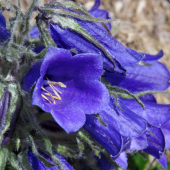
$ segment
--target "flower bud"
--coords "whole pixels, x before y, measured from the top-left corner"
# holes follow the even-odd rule
[[[1,96],[0,103],[0,144],[5,144],[9,141],[13,134],[15,129],[15,125],[17,116],[17,113],[19,101],[19,95],[18,93],[16,84],[10,84],[7,86],[1,84],[0,95]]]

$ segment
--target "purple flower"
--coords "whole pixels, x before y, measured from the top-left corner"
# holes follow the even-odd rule
[[[124,152],[126,150],[132,152],[136,150],[142,150],[147,153],[152,155],[160,161],[161,165],[165,167],[165,163],[166,161],[164,155],[164,150],[170,148],[169,138],[170,120],[169,110],[170,112],[170,105],[156,104],[154,99],[150,97],[150,101],[147,96],[147,100],[142,99],[145,106],[145,110],[143,110],[139,104],[135,100],[129,99],[119,99],[118,103],[123,110],[123,111],[119,109],[112,97],[110,101],[110,105],[104,109],[99,113],[103,122],[105,123],[105,126],[99,122],[97,118],[92,115],[88,115],[84,128],[109,152],[112,158],[117,164],[125,169],[127,168],[127,159]]]
[[[112,85],[121,87],[127,89],[131,92],[151,91],[162,91],[168,88],[169,87],[170,75],[169,71],[168,70],[165,66],[165,65],[157,61],[157,60],[163,56],[163,51],[160,51],[157,55],[153,56],[155,55],[144,54],[145,56],[145,58],[141,61],[147,62],[147,65],[140,64],[140,63],[132,65],[124,65],[124,66],[127,71],[127,75],[125,76],[115,73],[111,73],[107,72],[105,75],[107,80],[112,83]]]
[[[107,29],[106,29],[100,24],[92,22],[89,22],[74,18],[76,23],[80,25],[82,27],[81,30],[86,31],[86,35],[89,34],[88,37],[93,37],[97,43],[95,43],[89,40],[93,38],[87,38],[87,36],[82,35],[82,31],[81,33],[77,31],[71,29],[66,26],[61,26],[60,24],[56,24],[56,22],[51,18],[49,22],[49,31],[54,41],[57,45],[58,47],[68,49],[68,50],[72,49],[76,49],[78,53],[87,53],[85,52],[99,54],[103,57],[104,66],[105,70],[107,70],[113,72],[115,71],[120,73],[125,74],[126,70],[124,68],[125,65],[134,64],[139,62],[144,56],[143,54],[138,53],[135,51],[126,47],[125,47],[111,35],[110,34]],[[98,7],[99,7],[101,2],[100,0],[96,0],[95,4],[91,10],[89,12],[95,17],[107,19],[110,18],[110,17],[107,11],[103,10],[99,10]],[[36,29],[37,28],[33,28],[30,33],[31,38],[32,37],[38,37],[38,33]],[[111,28],[111,23],[107,24],[109,29]],[[73,10],[68,12],[73,12],[74,14]],[[114,65],[113,63],[114,60]]]
[[[116,160],[123,151],[125,142],[124,143],[124,138],[130,138],[139,136],[145,132],[146,130],[146,121],[142,118],[130,110],[121,102],[119,102],[120,106],[124,111],[117,107],[113,98],[111,97],[110,101],[110,105],[109,105],[99,113],[103,122],[105,123],[105,125],[100,122],[94,115],[88,115],[86,121],[85,125],[83,127],[109,152],[112,159]]]
[[[49,168],[44,165],[36,156],[36,155],[33,154],[31,150],[30,150],[27,155],[28,155],[28,158],[32,168],[32,170],[59,170],[61,169],[57,166],[56,166]],[[74,170],[74,169],[63,157],[56,153],[55,153],[57,157],[58,158],[60,163],[64,170]],[[38,153],[48,161],[51,163],[54,163],[49,156],[48,156],[41,152]]]
[[[28,91],[36,80],[36,85],[33,94],[32,100],[32,104],[38,106],[45,111],[51,113],[57,123],[68,133],[75,132],[84,125],[86,118],[85,114],[93,114],[98,112],[102,110],[108,102],[109,98],[108,92],[105,86],[98,80],[100,78],[103,69],[102,64],[102,59],[100,55],[92,54],[81,54],[73,56],[71,54],[68,50],[53,47],[49,47],[47,52],[43,61],[36,63],[30,71],[26,74],[24,81],[23,88]]]
[[[6,41],[6,40],[10,38],[10,34],[8,30],[6,28],[6,21],[3,15],[0,13],[0,45],[3,45]]]
[[[170,133],[169,134],[170,126],[170,118],[169,114],[170,110],[170,105],[157,104],[155,99],[154,101],[153,98],[147,98],[147,100],[143,100],[143,104],[144,103],[146,108],[143,112],[142,109],[136,107],[135,101],[131,100],[125,100],[124,98],[123,102],[127,105],[127,107],[142,117],[147,120],[148,123],[147,130],[143,135],[136,138],[132,138],[131,142],[130,142],[128,147],[126,147],[127,150],[132,151],[137,150],[137,151],[141,150],[154,156],[163,167],[166,168],[167,164],[166,157],[164,153],[165,149],[169,149],[170,147],[169,139]]]
[[[80,34],[69,29],[62,28],[62,27],[57,24],[51,23],[50,26],[49,30],[52,37],[55,43],[60,47],[68,49],[75,49],[80,53],[88,52],[90,53],[99,54],[103,57],[104,69],[110,71],[115,71],[124,74],[126,70],[123,68],[127,65],[134,64],[140,61],[140,60],[145,56],[138,53],[131,49],[125,47],[113,37],[109,34],[107,30],[102,28],[98,25],[96,23],[81,21],[82,20],[77,20],[78,24],[86,30],[92,37],[96,39],[99,44],[104,48],[107,54],[111,56],[114,61],[116,65],[116,69],[113,63],[109,60],[103,50],[85,38]]]
[[[112,124],[107,124],[109,123],[105,121],[106,125],[105,127],[94,115],[87,115],[86,118],[86,122],[84,126],[83,126],[85,130],[89,133],[109,152],[112,158],[112,159],[116,159],[119,155],[121,152],[123,144],[123,140],[121,135],[115,130],[112,128]]]

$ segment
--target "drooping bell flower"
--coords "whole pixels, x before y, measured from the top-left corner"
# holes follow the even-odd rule
[[[114,100],[111,96],[110,101],[110,105],[109,105],[99,113],[100,116],[104,124],[99,121],[94,115],[88,115],[86,121],[85,125],[83,126],[85,130],[93,136],[110,154],[111,158],[115,161],[120,155],[124,150],[124,138],[130,138],[139,136],[145,132],[146,130],[146,121],[142,118],[127,108],[123,103],[119,102],[120,106],[123,110],[123,111],[116,105]]]
[[[93,6],[88,12],[93,16],[96,18],[105,19],[111,19],[111,17],[108,11],[107,10],[99,9],[98,9],[101,5],[101,0],[95,0],[95,2]],[[31,38],[37,38],[39,37],[39,33],[37,27],[38,26],[34,26],[31,30],[29,34]],[[105,25],[109,28],[107,29],[111,30],[111,22],[107,22],[109,23],[105,23]]]
[[[86,120],[85,114],[92,114],[96,113],[100,111],[105,107],[109,100],[108,92],[105,86],[98,80],[102,73],[103,67],[102,63],[102,59],[99,55],[86,53],[73,56],[71,54],[68,50],[53,47],[49,47],[47,52],[43,60],[35,64],[31,70],[27,74],[24,79],[23,87],[25,91],[29,91],[32,85],[36,82],[32,98],[32,104],[39,106],[43,111],[51,113],[56,122],[68,133],[74,132],[83,126]]]
[[[72,49],[76,49],[78,53],[83,53],[87,52],[91,53],[100,54],[103,58],[104,66],[105,70],[113,72],[115,71],[120,73],[125,74],[126,70],[124,69],[124,65],[134,64],[140,61],[143,57],[145,56],[135,51],[124,46],[113,37],[110,34],[107,29],[103,29],[97,22],[101,23],[101,22],[105,23],[111,20],[103,20],[93,17],[86,11],[80,6],[75,5],[71,2],[60,2],[62,3],[57,2],[50,5],[50,3],[45,5],[44,7],[39,7],[40,14],[37,18],[43,22],[47,22],[49,31],[54,41],[58,46],[69,50]],[[96,9],[96,4],[92,10]],[[43,18],[43,16],[48,16],[48,18]],[[41,23],[40,25],[37,27],[41,27]]]
[[[122,137],[117,131],[112,128],[112,124],[109,124],[107,121],[103,122],[107,124],[103,125],[94,115],[87,115],[86,118],[86,122],[84,126],[82,127],[94,138],[109,152],[112,159],[116,159],[118,157],[122,150],[123,146],[123,141]]]
[[[97,9],[99,8],[101,4],[101,0],[96,0],[94,5],[88,12],[93,16],[97,18],[106,19],[111,19],[109,12],[106,10]],[[30,35],[31,38],[37,38],[39,37],[39,33],[37,27],[38,26],[34,26],[31,30],[29,35]],[[108,29],[106,28],[111,29],[111,22],[109,22],[102,25],[103,24],[97,24],[100,26],[104,29]],[[39,46],[34,48],[34,52],[38,53],[44,49],[44,46]],[[60,44],[56,42],[57,46],[58,45]],[[105,25],[108,27],[105,28]]]
[[[112,85],[127,89],[131,92],[135,92],[136,93],[144,91],[162,91],[166,90],[169,86],[170,76],[170,74],[168,70],[165,65],[157,61],[159,59],[163,56],[163,51],[160,51],[157,55],[153,55],[142,53],[145,57],[142,61],[142,62],[135,64],[131,65],[126,65],[124,66],[127,71],[127,75],[125,76],[115,73],[111,73],[107,72],[105,73],[105,77]],[[141,63],[143,62],[147,62],[145,63]]]
[[[132,138],[129,147],[126,148],[127,150],[132,151],[136,150],[137,151],[142,150],[147,153],[150,154],[156,158],[161,165],[165,168],[167,167],[167,163],[165,154],[164,153],[165,149],[169,149],[170,147],[169,139],[170,133],[169,134],[170,126],[170,118],[169,113],[170,105],[157,104],[155,99],[154,101],[153,99],[155,97],[149,98],[147,98],[147,100],[142,99],[143,102],[145,106],[145,111],[144,111],[135,105],[135,101],[131,100],[123,99],[123,101],[127,106],[128,108],[132,110],[137,114],[144,118],[148,123],[147,132],[143,134],[143,135],[136,138]]]
[[[3,45],[6,41],[6,40],[10,38],[10,34],[8,30],[6,28],[6,21],[3,15],[0,13],[0,45]]]
[[[44,163],[40,161],[34,153],[30,150],[29,149],[28,155],[27,153],[29,161],[32,168],[32,170],[60,170],[59,166],[48,167],[43,164]],[[64,170],[74,170],[74,169],[62,156],[57,153],[55,153],[60,163]],[[39,154],[43,157],[49,162],[54,164],[54,163],[50,157],[41,152]]]

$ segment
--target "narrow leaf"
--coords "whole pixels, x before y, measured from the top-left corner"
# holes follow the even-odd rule
[[[127,90],[114,86],[106,86],[107,88],[110,92],[115,91],[113,92],[118,92],[118,94],[123,93],[123,94],[127,94],[129,96],[133,97],[141,106],[145,111],[145,107],[142,101],[135,95],[131,93]]]
[[[106,23],[111,21],[115,21],[118,19],[103,19],[97,18],[90,16],[92,17],[82,15],[72,12],[67,11],[65,10],[52,8],[40,7],[39,6],[39,10],[43,12],[49,12],[55,15],[66,15],[82,20],[92,22]]]
[[[8,153],[9,155],[8,149],[4,147],[0,147],[0,170],[5,170],[6,162],[7,164]]]

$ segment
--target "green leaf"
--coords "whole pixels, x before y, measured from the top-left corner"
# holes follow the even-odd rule
[[[76,138],[79,150],[79,156],[82,156],[84,149],[83,141],[82,143],[81,140],[77,138]]]
[[[146,166],[149,161],[149,159],[148,154],[144,154],[144,156],[138,153],[138,154],[133,155],[129,157],[128,162],[128,169],[131,169],[129,170],[133,169],[140,170],[144,170]]]
[[[38,59],[39,62],[39,60],[44,58],[48,50],[48,47],[44,49],[38,54],[37,54],[35,58]]]
[[[106,86],[110,93],[111,95],[112,93],[112,91],[117,93],[117,94],[122,96],[123,98],[124,94],[125,94],[135,99],[141,106],[145,111],[145,107],[143,103],[136,95],[131,93],[127,90],[120,88],[116,86],[107,86],[109,85]]]
[[[137,64],[137,65],[146,66],[152,66],[152,64],[141,61],[140,60]]]
[[[78,132],[79,137],[85,141],[91,148],[95,154],[96,156],[100,158],[100,152],[104,152],[105,150],[96,145],[92,144],[95,142],[90,138],[89,138],[87,134],[85,132],[81,131]]]
[[[66,11],[66,10],[51,8],[43,7],[39,7],[39,10],[42,12],[48,12],[53,14],[54,15],[58,15],[56,16],[60,15],[64,15],[65,17],[65,15],[69,16],[82,20],[91,22],[106,23],[114,20],[118,20],[116,19],[103,19],[97,18],[90,16],[90,18],[88,14],[88,16],[81,15],[73,12]]]
[[[27,137],[30,142],[32,151],[37,157],[39,160],[43,162],[45,166],[50,167],[52,167],[56,165],[52,163],[47,160],[42,156],[39,154],[37,147],[34,141],[34,139],[30,134],[29,130],[28,130],[26,125],[25,122],[25,121],[22,115],[20,116],[20,121],[19,126],[20,124],[20,129],[25,137]]]
[[[72,1],[65,1],[63,2],[56,2],[47,4],[48,7],[56,7],[54,6],[59,7],[60,6],[61,7],[69,9],[76,11],[82,12],[84,14],[88,16],[94,17],[92,16],[91,15],[83,6],[76,3]]]
[[[16,156],[13,152],[10,152],[8,158],[8,160],[13,168],[13,170],[22,170],[22,169]]]
[[[65,146],[59,145],[56,147],[57,154],[58,152],[60,155],[64,155],[64,156],[72,158],[72,157],[76,156],[76,152]]]
[[[40,33],[40,38],[43,40],[46,47],[52,46],[56,47],[56,45],[53,40],[50,34],[49,33],[47,26],[44,22],[39,19],[39,16],[37,16],[36,19],[37,26]]]
[[[20,141],[21,141],[18,137],[16,140],[16,146],[17,152],[19,150],[20,146]]]
[[[25,151],[21,153],[18,155],[19,164],[20,163],[24,169],[25,170],[32,170],[32,168],[29,161],[27,154],[27,152]]]
[[[29,113],[29,107],[28,109],[26,105],[23,106],[25,106],[24,109],[26,114],[30,121],[32,126],[39,132],[45,143],[46,149],[53,161],[59,166],[61,170],[64,170],[57,156],[53,154],[52,147],[52,145],[50,141],[47,137],[39,127],[35,121],[32,114],[31,113],[30,111]],[[39,155],[37,149],[36,151],[36,147],[33,139],[30,134],[29,137],[29,138],[32,144],[32,146],[34,150],[33,152],[38,156],[38,158],[43,160],[44,161],[42,156]]]
[[[2,146],[0,148],[0,170],[5,170],[5,168],[7,161],[9,153],[7,148]]]
[[[112,30],[111,31],[112,35],[115,31],[116,32],[120,25],[120,23]]]
[[[46,166],[50,168],[51,167],[55,166],[55,164],[53,164],[45,159],[44,157],[39,154],[36,146],[34,140],[31,135],[28,135],[28,138],[31,143],[32,147],[32,149],[33,153],[37,156],[39,160],[43,162],[45,165]]]
[[[94,115],[103,126],[107,127],[107,125],[102,119],[98,113],[96,114],[94,114]]]

